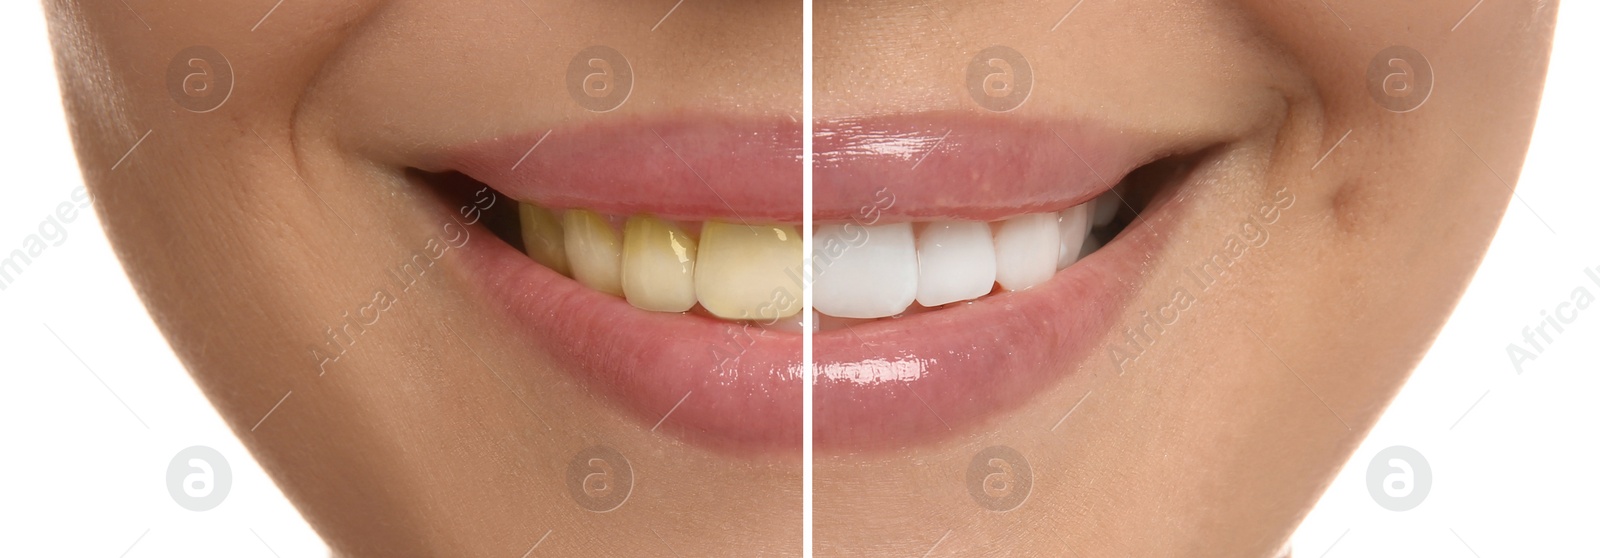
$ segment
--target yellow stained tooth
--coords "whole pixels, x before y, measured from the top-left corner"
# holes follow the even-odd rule
[[[671,223],[649,216],[635,216],[628,219],[625,228],[622,267],[622,287],[629,303],[641,309],[664,312],[684,312],[695,306],[696,298],[694,279],[698,244],[679,227]]]
[[[694,274],[696,295],[701,305],[719,318],[770,321],[795,315],[801,310],[801,286],[795,279],[800,277],[803,255],[802,240],[793,227],[772,225],[750,226],[708,221],[703,226],[699,246],[699,256]]]
[[[561,221],[549,210],[535,205],[519,202],[519,214],[525,254],[546,267],[564,275],[572,276],[566,254],[564,234]]]
[[[616,233],[603,218],[591,211],[576,209],[566,211],[564,217],[565,246],[566,256],[574,278],[582,284],[592,289],[619,296],[623,294],[621,283],[621,246]]]

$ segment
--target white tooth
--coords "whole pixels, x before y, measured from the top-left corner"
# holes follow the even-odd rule
[[[1060,238],[1057,265],[1058,270],[1064,268],[1078,260],[1082,254],[1081,250],[1084,238],[1088,236],[1090,228],[1090,204],[1081,204],[1062,211],[1059,218],[1059,224]]]
[[[1052,213],[1022,215],[999,223],[994,235],[996,267],[996,277],[1001,286],[1010,291],[1021,291],[1048,281],[1055,272],[1059,249],[1060,231],[1057,215]]]
[[[915,242],[910,222],[886,225],[862,226],[857,224],[837,225],[823,225],[816,228],[814,238],[818,245],[813,261],[816,277],[814,284],[814,306],[818,312],[835,317],[860,318],[878,318],[896,315],[909,307],[917,293],[918,268]]]
[[[1101,195],[1093,201],[1093,224],[1097,227],[1104,226],[1110,223],[1114,218],[1122,203],[1120,195],[1114,192],[1109,191]]]
[[[819,319],[816,331],[827,331],[843,329],[866,323],[870,323],[873,319],[842,318],[819,314]]]
[[[945,221],[931,223],[921,230],[916,241],[918,265],[916,301],[923,306],[932,307],[959,301],[975,299],[990,293],[995,282],[996,273],[994,244],[988,223],[971,221]]]

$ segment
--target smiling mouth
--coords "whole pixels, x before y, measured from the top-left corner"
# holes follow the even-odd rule
[[[468,259],[487,292],[557,365],[608,394],[646,424],[713,447],[737,451],[798,450],[801,424],[801,295],[807,280],[814,285],[815,443],[822,449],[871,449],[934,440],[1025,400],[1083,360],[1138,283],[1139,265],[1159,243],[1148,213],[1180,186],[1205,150],[1126,134],[1108,134],[1079,124],[1010,122],[937,114],[818,124],[816,146],[814,246],[808,268],[800,237],[800,128],[791,121],[672,120],[585,127],[473,144],[430,163],[431,171],[459,173],[518,202],[494,229],[505,242],[470,245]]]
[[[802,126],[787,117],[757,120],[698,116],[650,120],[619,120],[489,140],[458,148],[417,164],[435,186],[457,191],[488,187],[517,202],[488,227],[505,241],[467,244],[462,259],[486,299],[533,350],[637,419],[640,429],[669,434],[718,450],[743,454],[799,450],[802,439],[802,337],[797,325],[804,284],[804,255],[797,225],[802,219]]]
[[[814,239],[815,303],[825,327],[814,336],[816,447],[839,451],[876,451],[936,441],[965,431],[1026,402],[1082,366],[1125,308],[1180,215],[1180,196],[1213,157],[1219,139],[1191,137],[1176,139],[1074,121],[1024,121],[949,114],[919,114],[832,123],[817,134],[814,193],[820,226]],[[828,250],[830,235],[848,239],[851,222],[868,234],[862,248]],[[873,205],[868,184],[893,195],[893,203]],[[872,297],[860,296],[863,282],[872,284]],[[872,283],[868,276],[894,279]]]

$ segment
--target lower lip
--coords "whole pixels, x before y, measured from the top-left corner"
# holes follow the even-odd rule
[[[814,339],[816,369],[814,441],[815,447],[838,451],[870,451],[926,443],[954,435],[1029,400],[1085,363],[1142,281],[1141,267],[1159,246],[1162,236],[1154,232],[1170,218],[1173,203],[1151,208],[1105,247],[1057,273],[1048,283],[1027,291],[993,295],[959,307],[817,334]]]
[[[555,365],[610,396],[651,430],[674,435],[721,451],[752,452],[799,450],[802,438],[802,336],[687,314],[648,312],[634,308],[622,299],[595,292],[536,263],[504,242],[469,243],[464,256],[491,300],[499,301],[514,323],[529,334],[534,345],[551,356]]]
[[[924,443],[952,435],[1022,403],[1084,363],[1139,284],[1141,263],[1156,249],[1161,237],[1155,233],[1171,207],[1154,208],[1101,250],[1057,273],[1051,281],[1030,291],[993,295],[960,307],[818,333],[814,339],[816,367],[814,445],[821,450],[864,451]],[[692,315],[640,311],[618,298],[595,292],[536,263],[503,242],[470,243],[463,254],[491,299],[500,301],[514,323],[562,369],[603,392],[649,428],[719,450],[743,453],[798,450],[802,440],[801,336]]]

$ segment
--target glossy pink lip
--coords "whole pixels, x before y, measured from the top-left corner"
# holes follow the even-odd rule
[[[1082,203],[1107,190],[1130,170],[1173,152],[1174,146],[1149,134],[1109,129],[1088,121],[1044,122],[953,114],[914,114],[882,118],[844,120],[817,125],[814,138],[814,219],[819,222],[859,219],[859,208],[872,202],[876,191],[887,188],[897,201],[886,213],[898,220],[949,218],[991,220],[1033,212],[1055,211]]]
[[[801,442],[802,336],[686,314],[658,313],[638,310],[619,298],[593,291],[540,265],[503,242],[469,243],[465,256],[488,292],[532,338],[533,342],[553,356],[558,366],[612,397],[648,427],[728,451],[798,450]]]
[[[802,433],[802,336],[688,314],[658,313],[636,309],[622,299],[593,291],[536,263],[504,242],[470,243],[464,257],[490,298],[562,369],[609,396],[648,427],[726,451],[799,450]],[[512,198],[553,207],[575,207],[622,215],[646,213],[673,218],[800,222],[802,210],[801,126],[785,118],[757,122],[700,117],[653,121],[626,121],[553,130],[539,143],[543,132],[477,143],[447,154],[427,166],[460,171]]]
[[[963,305],[895,320],[820,332],[815,337],[814,446],[831,450],[875,450],[896,448],[936,439],[966,430],[988,417],[1015,408],[1086,361],[1140,283],[1143,256],[1156,250],[1160,239],[1137,221],[1112,243],[1060,272],[1045,284],[1023,292],[995,294]]]
[[[1019,405],[1084,362],[1138,286],[1142,263],[1159,245],[1157,233],[1172,213],[1161,208],[1148,213],[1100,251],[1058,272],[1050,282],[1023,292],[997,294],[951,308],[818,333],[814,338],[815,386],[814,444],[820,449],[860,451],[897,448],[946,436]],[[1043,123],[956,116],[918,115],[888,119],[852,121],[818,128],[814,190],[817,220],[860,220],[867,214],[887,222],[950,218],[986,220],[1071,207],[1101,194],[1135,168],[1176,150],[1172,143],[1130,133],[1113,132],[1082,123]],[[864,200],[887,198],[894,203],[863,213]],[[868,196],[879,189],[889,195]]]
[[[1019,404],[1084,360],[1137,286],[1141,265],[1158,244],[1168,211],[1155,211],[1106,247],[1030,291],[997,295],[952,308],[816,334],[815,444],[824,450],[883,449],[937,439]],[[557,365],[606,393],[646,424],[709,446],[741,451],[798,451],[801,439],[801,336],[690,315],[645,312],[552,272],[502,242],[469,243],[464,257],[487,292]],[[1080,125],[1027,123],[946,115],[923,115],[818,126],[815,198],[819,221],[860,219],[860,202],[883,188],[894,194],[895,203],[876,214],[891,220],[920,220],[932,217],[987,219],[1074,206],[1104,191],[1135,167],[1165,153],[1160,142]],[[558,207],[582,207],[617,214],[649,213],[687,219],[800,220],[799,126],[786,120],[762,122],[679,119],[554,130],[529,154],[543,133],[476,143],[429,164],[462,172],[513,198]]]
[[[713,219],[797,223],[802,220],[802,130],[799,124],[786,118],[751,121],[703,117],[668,120],[622,120],[495,139],[462,148],[429,165],[459,171],[513,198],[553,208],[582,208],[613,215],[647,214],[693,221]]]

